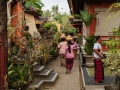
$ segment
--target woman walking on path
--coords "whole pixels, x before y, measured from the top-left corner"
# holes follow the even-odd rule
[[[71,70],[73,66],[74,61],[74,57],[73,48],[78,45],[76,44],[73,45],[72,40],[73,40],[71,36],[69,34],[66,39],[68,41],[67,44],[65,51],[66,65],[66,74],[70,74],[71,72]]]
[[[61,66],[64,66],[64,68],[66,64],[65,59],[65,55],[64,57],[65,51],[65,49],[67,45],[67,41],[66,43],[65,39],[66,38],[65,34],[63,34],[60,36],[62,41],[58,44],[59,53],[60,63],[61,61]]]
[[[97,42],[94,44],[94,49],[93,47],[94,51],[94,55],[95,59],[94,58],[94,63],[95,67],[94,65],[95,71],[94,82],[95,84],[99,84],[103,81],[101,80],[104,80],[104,73],[103,64],[101,60],[103,58],[102,51],[102,46],[99,44],[103,41],[102,40],[100,36],[97,36],[96,39]]]

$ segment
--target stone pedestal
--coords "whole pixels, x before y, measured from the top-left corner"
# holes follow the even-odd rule
[[[86,61],[85,66],[86,64],[86,67],[90,68],[94,67],[94,56],[92,55],[84,55]]]

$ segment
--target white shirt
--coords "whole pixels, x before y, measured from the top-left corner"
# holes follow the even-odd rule
[[[95,43],[93,49],[100,49],[100,51],[102,47],[99,43]],[[100,58],[94,51],[93,53],[95,58]]]

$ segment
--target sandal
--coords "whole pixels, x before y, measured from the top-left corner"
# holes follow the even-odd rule
[[[69,74],[67,70],[66,73],[67,74]]]
[[[63,67],[66,67],[66,65],[63,65]]]

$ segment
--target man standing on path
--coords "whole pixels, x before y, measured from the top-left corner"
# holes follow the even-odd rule
[[[94,81],[95,84],[99,84],[103,81],[101,80],[104,80],[104,73],[103,64],[101,60],[103,58],[102,51],[102,46],[99,44],[102,42],[102,38],[100,36],[96,36],[96,43],[94,45],[94,49],[93,47],[94,53],[94,58],[95,56],[94,63],[95,66],[94,67],[95,72]]]

